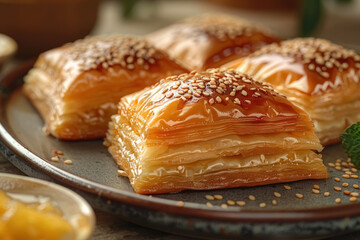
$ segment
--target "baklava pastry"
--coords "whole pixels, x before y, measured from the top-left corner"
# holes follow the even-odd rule
[[[253,76],[258,80],[269,83],[278,91],[288,97],[288,99],[308,112],[314,123],[316,133],[323,145],[334,143],[339,141],[340,134],[350,125],[360,120],[360,57],[355,52],[321,39],[306,38],[285,41],[280,44],[269,45],[247,57],[233,61],[225,66],[244,72]]]
[[[190,69],[195,70],[205,70],[203,69],[218,67],[237,58],[245,56],[254,51],[268,44],[279,41],[278,38],[274,37],[267,29],[254,23],[248,22],[240,18],[223,15],[206,15],[198,17],[190,18],[159,30],[148,35],[147,39],[157,47],[167,51],[169,55],[179,60]]]
[[[155,48],[144,40],[133,37],[115,36],[102,36],[83,39],[43,53],[36,62],[34,67],[25,78],[23,90],[26,95],[33,103],[44,119],[46,131],[59,139],[68,140],[93,139],[105,136],[110,116],[116,113],[118,102],[122,96],[135,92],[155,83],[166,76],[188,72],[186,69],[173,60],[164,52]]]
[[[320,155],[315,151],[321,151],[322,147],[313,130],[313,125],[308,115],[302,110],[274,91],[271,87],[255,81],[248,76],[232,70],[210,69],[204,72],[193,72],[169,77],[149,88],[122,98],[118,107],[118,114],[112,116],[105,143],[116,162],[128,178],[135,191],[141,194],[154,194],[174,192],[190,189],[201,190],[261,185],[307,179],[318,179],[327,178],[328,174]]]

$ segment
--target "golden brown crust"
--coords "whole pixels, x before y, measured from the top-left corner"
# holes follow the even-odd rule
[[[186,72],[188,71],[175,61],[169,58],[167,54],[155,48],[144,40],[134,37],[110,36],[108,37],[93,37],[77,41],[49,51],[42,54],[26,78],[26,82],[24,86],[24,92],[33,102],[45,120],[47,127],[51,134],[61,139],[72,140],[96,138],[104,136],[110,116],[116,112],[116,105],[122,96],[135,92],[155,83],[162,78],[174,74]]]
[[[340,46],[321,39],[305,38],[285,41],[279,44],[273,44],[265,47],[248,56],[230,63],[226,64],[226,68],[236,69],[251,75],[264,82],[269,83],[278,91],[285,95],[293,102],[308,112],[315,124],[316,132],[322,143],[325,145],[337,142],[342,131],[350,124],[360,121],[360,114],[357,114],[360,103],[360,91],[358,91],[360,84],[360,56],[353,51],[345,49]]]
[[[190,68],[194,70],[203,70],[209,68],[219,67],[224,64],[230,61],[247,55],[257,50],[263,46],[280,40],[273,36],[263,27],[235,17],[216,15],[205,15],[200,17],[190,18],[175,24],[148,35],[146,38],[156,46],[165,50],[173,57],[185,64]]]
[[[105,144],[116,162],[126,174],[135,191],[142,194],[154,194],[178,191],[189,189],[200,190],[246,186],[251,186],[305,179],[327,178],[328,174],[320,156],[313,151],[321,151],[322,147],[313,131],[313,126],[308,115],[299,108],[293,105],[283,96],[277,93],[269,86],[255,81],[247,75],[231,70],[209,69],[203,72],[194,72],[169,77],[142,91],[123,97],[120,102],[118,114],[112,116]]]
[[[215,134],[244,134],[269,133],[302,130],[312,130],[313,126],[307,114],[293,105],[283,96],[278,94],[269,86],[255,81],[248,76],[232,70],[210,69],[204,72],[185,74],[170,77],[149,88],[137,93],[122,98],[119,105],[119,114],[131,119],[135,131],[145,131],[140,133],[147,136],[148,141],[158,142],[165,141],[173,144],[210,138]],[[194,127],[198,131],[190,133]],[[189,140],[189,134],[195,138]],[[206,126],[213,126],[210,130]]]

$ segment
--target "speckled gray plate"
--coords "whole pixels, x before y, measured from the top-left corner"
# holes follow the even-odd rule
[[[330,178],[325,180],[311,180],[289,183],[291,190],[284,189],[284,183],[258,187],[205,191],[189,191],[173,194],[164,194],[151,197],[135,194],[126,178],[117,176],[117,167],[100,140],[88,141],[64,142],[45,135],[42,131],[43,122],[39,115],[19,89],[22,83],[22,76],[30,68],[29,64],[16,69],[2,80],[2,95],[0,100],[1,114],[0,120],[1,150],[12,163],[28,175],[57,181],[74,189],[88,199],[94,207],[112,212],[130,221],[150,227],[184,235],[207,238],[232,238],[236,237],[276,239],[285,238],[313,239],[336,235],[360,229],[360,202],[349,202],[350,197],[341,192],[346,189],[355,192],[360,192],[351,186],[360,183],[359,179],[342,179],[343,172],[329,167]],[[334,145],[326,148],[323,152],[325,163],[334,162],[338,157],[347,160],[341,145]],[[49,161],[52,155],[52,150],[62,150],[65,154],[64,159],[73,159],[73,165],[67,165],[61,162],[57,163]],[[205,194],[213,195],[218,194],[224,196],[222,200],[211,201],[213,207],[206,207]],[[219,206],[228,200],[246,201],[246,206],[229,206],[225,209]],[[320,194],[311,193],[314,184],[320,185]],[[333,189],[335,185],[343,188],[339,193]],[[295,198],[296,192],[304,195],[303,199]],[[248,195],[254,195],[256,200],[252,201],[248,199]],[[274,196],[275,191],[281,193],[280,199]],[[349,187],[342,187],[342,182],[349,182]],[[329,197],[323,197],[325,191],[331,192]],[[185,206],[177,206],[178,201],[183,201]],[[266,208],[260,208],[259,203],[266,203]],[[342,199],[340,204],[335,203],[336,198]],[[334,181],[334,177],[339,177],[341,182]],[[278,205],[271,205],[275,198]]]

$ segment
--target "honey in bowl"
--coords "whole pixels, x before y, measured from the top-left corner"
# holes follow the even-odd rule
[[[0,190],[0,235],[2,240],[44,240],[48,239],[57,240],[68,240],[75,239],[75,232],[70,223],[63,218],[60,209],[55,206],[52,202],[47,199],[43,199],[28,195],[19,196],[13,197]],[[17,200],[18,198],[22,199],[26,199],[26,202]]]

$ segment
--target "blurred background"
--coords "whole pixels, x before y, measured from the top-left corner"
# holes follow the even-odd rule
[[[325,38],[348,47],[360,48],[360,0],[231,0],[0,0],[0,32],[14,38],[18,45],[17,58],[33,58],[43,51],[83,37],[87,35],[93,35],[117,33],[142,35],[151,32],[183,18],[209,12],[219,12],[233,14],[262,24],[272,29],[274,33],[284,38],[291,38],[299,36],[312,36]]]

